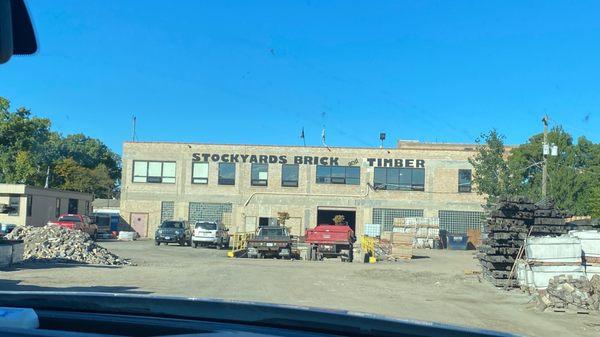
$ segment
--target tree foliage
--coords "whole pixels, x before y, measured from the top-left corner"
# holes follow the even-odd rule
[[[488,205],[496,202],[499,197],[505,195],[509,195],[512,193],[509,176],[508,164],[505,157],[504,137],[495,130],[491,130],[490,132],[482,134],[476,141],[479,145],[475,156],[469,160],[470,164],[474,167],[473,183],[477,186],[477,192],[486,196]]]
[[[33,117],[28,109],[20,108],[13,112],[9,111],[10,107],[10,102],[0,96],[0,183],[22,183],[37,186],[44,186],[47,168],[51,168],[50,186],[70,190],[95,193],[97,197],[111,197],[117,192],[121,169],[119,156],[110,150],[107,146],[97,139],[91,138],[81,134],[69,135],[65,137],[50,129],[51,123],[49,119]]]

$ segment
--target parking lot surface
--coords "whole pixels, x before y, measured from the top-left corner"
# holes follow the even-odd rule
[[[347,263],[331,260],[319,262],[307,261],[236,259],[227,258],[225,250],[184,247],[173,245],[156,247],[151,240],[130,242],[100,242],[103,246],[124,258],[131,258],[135,266],[114,267],[86,265],[27,263],[18,268],[0,273],[0,288],[4,290],[49,290],[94,291],[185,296],[268,302],[366,312],[406,319],[434,321],[499,330],[534,336],[565,336],[569,335],[596,336],[600,333],[600,318],[596,315],[583,315],[559,313],[537,312],[529,296],[517,291],[506,292],[493,287],[470,271],[479,270],[473,251],[417,250],[415,260],[372,264]]]

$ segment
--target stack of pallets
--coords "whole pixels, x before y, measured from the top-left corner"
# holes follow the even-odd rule
[[[404,233],[392,232],[391,248],[390,257],[393,259],[411,259],[413,254],[413,239],[414,235],[410,233]]]

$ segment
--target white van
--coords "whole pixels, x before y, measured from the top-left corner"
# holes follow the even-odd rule
[[[192,239],[192,245],[194,248],[198,248],[198,246],[209,245],[214,245],[217,249],[226,248],[229,246],[229,237],[228,230],[222,223],[213,221],[199,221],[195,223]]]

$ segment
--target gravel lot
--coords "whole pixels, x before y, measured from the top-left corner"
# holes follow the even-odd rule
[[[226,251],[207,248],[194,249],[172,245],[155,247],[152,241],[104,242],[101,245],[122,257],[131,259],[138,265],[117,267],[107,266],[48,264],[26,264],[15,270],[0,272],[0,290],[54,290],[97,291],[190,296],[281,303],[368,312],[408,319],[427,320],[502,330],[533,336],[551,336],[570,335],[597,336],[600,332],[600,315],[585,315],[537,312],[529,302],[529,297],[518,291],[503,292],[480,280],[477,275],[467,275],[464,271],[479,270],[473,252],[418,250],[419,258],[404,262],[375,264],[341,263],[335,260],[321,262],[274,260],[230,259],[226,257]]]

